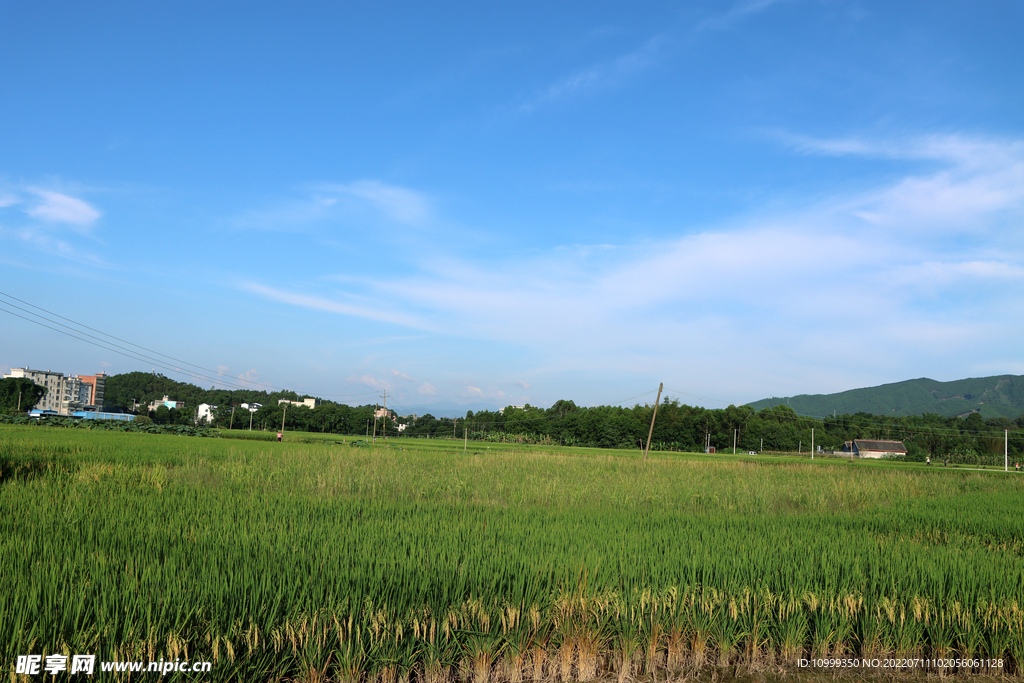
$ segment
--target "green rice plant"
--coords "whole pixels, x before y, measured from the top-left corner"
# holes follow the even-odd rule
[[[248,442],[128,433],[52,430],[14,426],[0,428],[0,452],[14,468],[33,458],[68,463],[0,483],[0,650],[8,659],[25,652],[88,651],[109,659],[187,656],[216,662],[215,678],[278,681],[311,679],[443,683],[458,677],[508,681],[653,676],[715,661],[725,665],[765,662],[776,651],[784,664],[810,652],[926,655],[942,637],[933,624],[947,624],[949,652],[1013,654],[1024,596],[1023,524],[1016,509],[1024,478],[803,464],[751,465],[661,454],[643,466],[634,454],[547,452],[522,448],[465,455],[453,448],[351,450],[320,444]]]
[[[710,637],[717,648],[717,665],[722,666],[728,666],[733,663],[738,654],[738,647],[747,635],[740,624],[738,607],[735,599],[723,597],[723,605],[717,612],[717,618],[710,622]]]

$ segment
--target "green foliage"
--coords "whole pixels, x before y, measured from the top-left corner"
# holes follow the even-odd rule
[[[465,418],[406,417],[374,421],[374,405],[352,406],[326,402],[315,408],[278,405],[275,393],[204,390],[143,372],[112,376],[108,381],[122,396],[126,387],[162,397],[165,393],[186,402],[186,410],[160,408],[151,415],[158,424],[192,425],[194,407],[203,402],[219,405],[210,426],[241,431],[289,432],[372,436],[392,438],[399,435],[427,439],[462,440],[465,433],[475,440],[502,443],[641,449],[647,438],[653,412],[652,405],[580,407],[568,400],[559,400],[549,410],[529,405],[497,411],[468,412]],[[858,412],[817,419],[800,415],[796,409],[781,403],[756,412],[749,404],[713,410],[685,405],[667,396],[659,407],[650,450],[701,452],[708,446],[730,453],[734,443],[738,452],[810,452],[811,442],[827,451],[842,450],[844,442],[856,439],[902,440],[912,461],[948,457],[957,464],[994,465],[1002,463],[1003,429],[1008,429],[1010,458],[1024,460],[1024,434],[1020,425],[1006,417],[986,417],[972,412],[963,419],[931,413],[914,416]],[[262,407],[252,414],[236,405],[243,396],[249,402],[262,403]],[[1000,391],[1016,391],[1013,381],[1003,378]],[[966,387],[984,393],[984,386]],[[280,395],[296,398],[292,391]]]
[[[17,412],[29,412],[45,395],[47,389],[26,378],[2,378],[0,382],[0,413],[13,414]]]
[[[92,420],[69,417],[52,416],[37,419],[26,416],[13,417],[0,414],[0,424],[26,425],[33,427],[53,427],[71,429],[162,434],[170,434],[186,436],[215,437],[221,436],[216,430],[205,428],[198,428],[191,425],[156,424],[148,418],[139,417],[131,421],[114,419],[104,420]]]

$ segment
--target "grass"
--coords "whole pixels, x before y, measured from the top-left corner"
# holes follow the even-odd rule
[[[473,443],[388,438],[388,448],[302,442],[320,435],[287,433],[284,443],[4,426],[0,436],[0,647],[7,662],[28,653],[91,652],[104,659],[188,657],[215,661],[213,679],[504,682],[677,674],[711,664],[732,667],[790,666],[797,656],[854,653],[955,654],[1003,658],[1018,676],[1024,656],[1024,525],[1018,512],[1024,477],[894,463],[770,456],[652,453],[646,465],[638,452]]]

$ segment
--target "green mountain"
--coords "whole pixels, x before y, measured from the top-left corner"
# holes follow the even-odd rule
[[[757,410],[782,404],[787,405],[799,414],[820,417],[833,414],[853,414],[859,412],[881,415],[905,416],[932,413],[948,417],[957,416],[979,411],[984,418],[1001,417],[1015,418],[1024,413],[1024,376],[1003,375],[991,377],[966,379],[944,382],[924,378],[824,395],[802,395],[780,398],[767,398],[748,404]]]
[[[257,402],[263,404],[276,404],[278,399],[300,400],[298,394],[292,391],[278,391],[274,392],[240,389],[230,390],[211,387],[208,391],[193,384],[177,381],[156,373],[130,372],[111,376],[106,381],[104,405],[106,409],[120,409],[127,410],[136,405],[143,405],[167,395],[171,400],[184,401],[189,410],[193,410],[201,403],[220,405],[225,404],[229,405],[244,402]]]

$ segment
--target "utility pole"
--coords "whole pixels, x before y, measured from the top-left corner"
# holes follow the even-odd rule
[[[1008,429],[1004,429],[1004,470],[1008,473]]]
[[[379,409],[379,405],[375,404],[374,420],[373,433],[373,439],[372,443],[375,444],[376,438],[376,429]]]
[[[281,431],[283,434],[285,425],[285,420],[287,409],[287,404],[288,406],[287,402],[284,406],[283,414],[282,418]]]
[[[814,457],[814,429],[812,426],[811,433],[811,458],[813,461]]]
[[[760,448],[759,453],[763,452],[763,436],[760,440]]]
[[[235,406],[232,406],[231,417],[229,423],[229,429],[230,431],[233,427],[233,418],[235,410]]]
[[[660,401],[660,397],[663,387],[663,383],[659,383],[659,388],[653,413],[647,442],[645,451],[644,452],[644,461],[646,462],[648,452],[649,452],[650,443],[653,433],[653,429],[656,417],[658,405]]]
[[[387,436],[386,431],[387,413],[386,404],[386,390],[383,394],[383,407],[384,411],[383,418],[383,436],[384,444],[386,447],[386,440]]]
[[[251,407],[248,409],[250,413],[250,418],[249,431],[253,430],[252,429],[252,425],[253,417],[254,412]]]
[[[733,452],[733,455],[737,454],[736,453],[737,430],[737,429],[734,428]]]
[[[19,391],[18,406],[17,411],[20,412],[20,406],[22,394],[22,390],[20,388]]]
[[[464,427],[464,454],[465,456],[468,446],[468,427]]]
[[[457,418],[453,418],[453,441],[456,437],[456,434]]]

